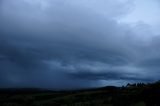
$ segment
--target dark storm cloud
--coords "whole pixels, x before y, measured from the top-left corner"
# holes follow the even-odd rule
[[[35,87],[60,88],[77,88],[86,87],[101,86],[101,80],[113,80],[140,81],[157,80],[159,75],[160,74],[155,75],[158,71],[159,67],[158,60],[160,50],[157,50],[158,44],[153,42],[156,38],[152,37],[150,41],[140,38],[139,35],[146,31],[140,31],[139,28],[132,27],[128,25],[116,22],[117,20],[126,14],[129,13],[133,3],[126,0],[115,0],[114,2],[111,0],[103,0],[99,1],[95,0],[91,1],[87,0],[78,1],[72,0],[15,0],[2,0],[0,3],[0,16],[1,20],[0,31],[0,87]],[[154,35],[151,31],[150,35]],[[152,69],[156,69],[153,72]]]

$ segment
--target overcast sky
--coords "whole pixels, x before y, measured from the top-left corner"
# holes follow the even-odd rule
[[[112,85],[117,85],[115,86],[123,85],[129,82],[150,82],[159,80],[160,76],[160,14],[160,0],[0,0],[0,87],[31,87],[42,88],[65,89],[71,89]]]

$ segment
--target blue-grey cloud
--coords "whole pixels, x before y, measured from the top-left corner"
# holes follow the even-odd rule
[[[7,0],[2,0],[0,3],[0,21],[1,23],[0,28],[0,87],[43,87],[60,89],[65,88],[78,88],[85,87],[102,86],[101,80],[111,81],[116,81],[123,80],[127,82],[134,81],[149,81],[158,80],[159,74],[159,55],[160,50],[158,48],[159,37],[150,29],[149,25],[139,23],[134,27],[127,24],[121,23],[117,21],[130,12],[133,8],[133,3],[128,0],[115,0],[114,2],[111,0],[103,0],[99,1],[95,0],[91,1],[87,0],[78,1],[72,0],[13,0],[15,1]]]

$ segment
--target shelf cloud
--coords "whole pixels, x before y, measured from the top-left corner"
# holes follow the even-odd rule
[[[143,16],[143,12],[146,13],[145,9],[140,10],[144,20],[138,20],[139,13],[135,14],[135,10],[139,9],[137,5],[140,1],[136,0],[131,1],[129,0],[80,0],[82,1],[74,0],[1,0],[0,3],[0,75],[0,87],[36,87],[43,88],[64,89],[69,89],[104,86],[110,84],[117,85],[116,81],[125,82],[149,82],[159,80],[160,72],[160,51],[159,46],[160,38],[158,29],[160,25],[158,19],[156,25],[154,20],[153,24],[150,24],[145,21],[148,17]],[[145,0],[148,2],[143,1],[139,3],[141,7],[148,6],[147,3],[157,4],[158,1],[154,0]],[[152,9],[160,10],[159,6]],[[154,10],[151,17],[154,19]],[[102,81],[106,81],[106,83],[102,85]],[[135,17],[130,18],[130,14]],[[148,21],[152,23],[152,20]],[[150,12],[152,12],[151,8]]]

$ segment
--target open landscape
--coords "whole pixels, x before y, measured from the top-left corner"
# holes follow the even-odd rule
[[[79,90],[59,91],[55,91],[39,89],[23,89],[25,88],[17,89],[1,89],[0,92],[0,106],[160,106],[160,82],[155,82],[157,83],[149,84],[138,83],[136,84],[128,84],[127,86],[123,87],[119,87],[109,86],[101,88]]]
[[[160,106],[160,0],[0,0],[0,106]]]

